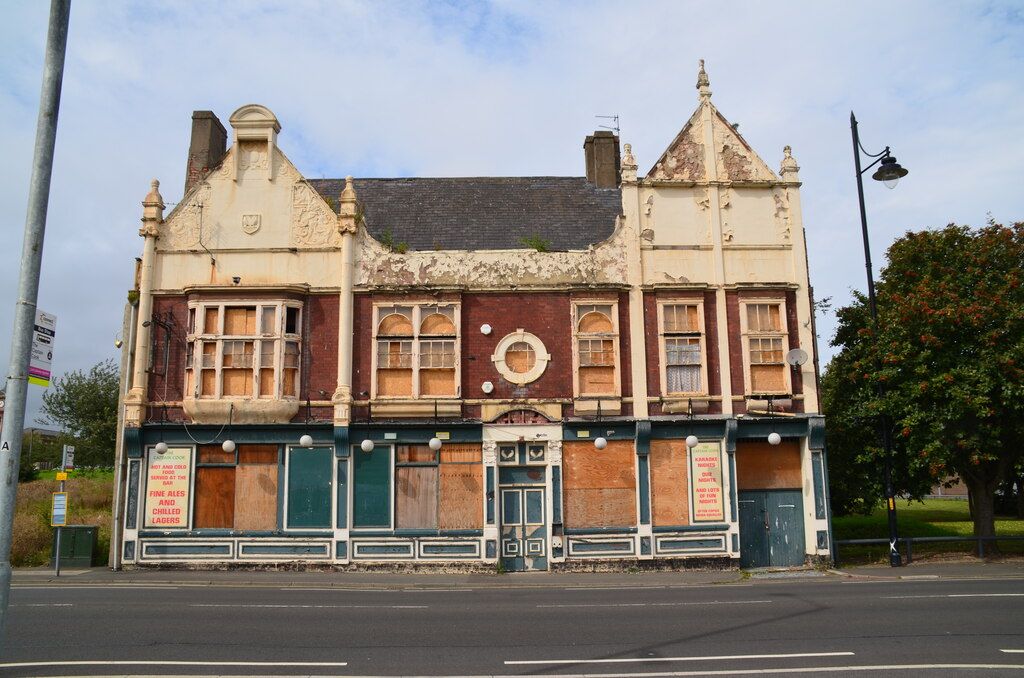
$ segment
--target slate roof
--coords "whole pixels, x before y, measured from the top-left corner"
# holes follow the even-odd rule
[[[608,238],[614,230],[616,216],[621,213],[621,193],[619,189],[599,189],[582,177],[467,177],[463,178],[434,178],[354,179],[354,186],[369,232],[379,241],[389,230],[395,244],[405,242],[413,250],[454,249],[528,249],[520,239],[536,235],[550,242],[550,250],[580,250]],[[309,184],[337,208],[338,198],[344,186],[344,179],[309,180]]]

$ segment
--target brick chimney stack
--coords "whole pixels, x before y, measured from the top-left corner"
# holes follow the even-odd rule
[[[620,182],[620,162],[619,139],[612,131],[597,131],[592,135],[586,137],[584,146],[586,165],[586,179],[600,188],[616,188]]]
[[[194,111],[192,117],[191,139],[188,154],[184,193],[187,194],[193,186],[204,178],[209,171],[215,167],[223,157],[226,151],[227,134],[223,125],[212,111]]]

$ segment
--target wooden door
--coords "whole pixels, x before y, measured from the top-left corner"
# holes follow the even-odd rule
[[[546,570],[548,561],[547,546],[547,526],[545,504],[545,489],[541,487],[503,487],[500,492],[501,496],[501,557],[504,568],[509,571],[525,571]]]

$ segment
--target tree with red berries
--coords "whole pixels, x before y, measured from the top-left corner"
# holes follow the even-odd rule
[[[850,463],[861,469],[882,469],[885,455],[876,432],[882,420],[888,423],[895,446],[894,477],[897,492],[919,499],[931,485],[959,475],[970,490],[975,536],[995,536],[995,492],[1001,482],[1011,476],[1024,451],[1024,222],[1007,226],[991,223],[979,230],[952,224],[940,230],[909,232],[891,245],[877,288],[878,327],[873,328],[863,296],[837,312],[839,325],[832,345],[841,349],[828,368],[823,385],[825,414],[835,425],[829,436],[832,465]],[[865,486],[878,487],[877,478]]]

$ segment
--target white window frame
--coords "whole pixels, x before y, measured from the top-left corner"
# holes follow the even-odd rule
[[[572,299],[571,306],[572,345],[573,375],[573,388],[574,398],[591,398],[596,399],[621,397],[621,366],[620,333],[618,318],[618,301],[605,299]],[[579,332],[579,308],[586,306],[610,306],[613,332],[612,340],[613,344],[614,370],[614,392],[609,394],[581,394],[579,374],[580,366],[579,343],[581,336]],[[591,335],[581,335],[585,338]],[[592,335],[596,338],[602,335]]]
[[[194,326],[186,337],[187,344],[192,347],[192,357],[191,368],[185,367],[184,381],[185,397],[200,400],[230,399],[235,400],[298,400],[302,375],[302,347],[303,304],[299,301],[280,299],[241,299],[237,300],[204,300],[188,302],[189,319]],[[252,395],[223,395],[223,360],[224,344],[231,341],[251,342],[253,346],[252,375]],[[227,335],[223,334],[226,308],[256,307],[256,329],[252,335]],[[262,355],[262,344],[269,341],[274,343],[273,360],[274,380],[273,393],[268,396],[260,396],[260,374]],[[284,373],[284,352],[286,343],[298,344],[299,365],[296,369],[295,395],[283,395]],[[201,395],[203,344],[212,343],[217,347],[214,354],[215,394]],[[270,333],[263,326],[263,307],[275,306],[276,326]],[[286,313],[289,308],[297,309],[298,313],[297,333],[285,333]],[[207,309],[218,308],[217,328],[205,328]],[[192,389],[188,390],[189,368],[192,372]]]
[[[661,388],[662,397],[673,398],[693,396],[706,396],[709,392],[708,377],[707,336],[705,326],[704,307],[703,300],[692,298],[679,298],[675,299],[658,299],[657,305],[658,341]],[[701,390],[693,392],[668,392],[667,374],[667,338],[694,338],[698,340],[700,348],[700,366]],[[666,306],[696,306],[698,326],[695,333],[666,333],[664,324],[665,310]]]
[[[455,400],[461,398],[461,304],[457,302],[447,302],[431,300],[412,301],[406,300],[374,302],[372,316],[371,397],[375,400],[402,400],[423,398],[430,400]],[[389,309],[397,306],[406,306],[412,309],[411,323],[413,328],[413,336],[392,339],[412,342],[412,396],[380,395],[378,388],[378,339],[390,339],[378,335],[381,318],[381,309]],[[420,395],[420,340],[425,341],[454,341],[454,395]],[[420,334],[422,320],[431,313],[423,314],[424,309],[447,307],[453,308],[454,337],[438,337]]]
[[[524,385],[540,378],[544,372],[551,357],[541,339],[535,335],[525,331],[521,328],[517,328],[515,332],[508,334],[500,340],[491,356],[491,360],[497,370],[505,380],[517,385]],[[506,355],[510,348],[519,343],[523,343],[529,346],[534,352],[534,365],[528,370],[521,373],[513,371],[506,363]]]
[[[792,395],[791,371],[785,360],[785,355],[788,350],[789,343],[788,322],[786,303],[784,297],[767,297],[740,299],[740,324],[742,343],[744,378],[744,392],[745,396],[760,395]],[[784,385],[784,389],[780,391],[762,392],[754,392],[752,387],[750,353],[750,339],[781,339],[783,357],[782,366]],[[747,318],[748,314],[747,308],[752,305],[779,305],[780,330],[765,332],[749,330]]]

